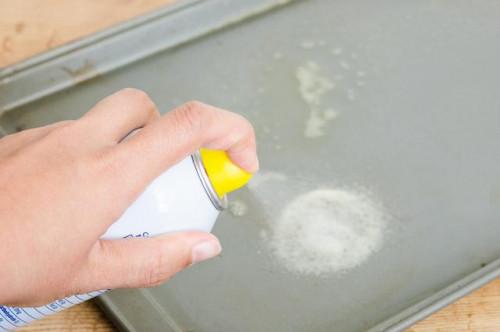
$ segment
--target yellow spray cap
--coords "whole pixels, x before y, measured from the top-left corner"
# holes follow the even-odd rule
[[[223,197],[226,194],[244,186],[249,181],[252,176],[252,174],[245,171],[232,162],[224,151],[203,149],[200,149],[201,158],[208,177],[215,191],[219,197]]]

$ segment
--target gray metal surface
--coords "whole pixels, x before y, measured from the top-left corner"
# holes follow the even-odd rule
[[[242,190],[231,198],[246,201],[250,212],[239,218],[225,212],[214,229],[226,250],[220,258],[185,271],[163,286],[150,290],[115,291],[102,298],[102,303],[126,331],[398,331],[499,275],[500,235],[500,94],[498,90],[500,47],[498,40],[500,3],[496,1],[364,1],[300,1],[244,22],[236,22],[251,13],[259,13],[283,1],[254,1],[195,1],[169,12],[113,32],[111,49],[106,38],[39,62],[18,70],[8,68],[0,73],[0,109],[11,109],[0,118],[0,125],[8,132],[81,115],[102,97],[122,87],[133,86],[147,90],[163,112],[184,101],[198,99],[240,112],[250,119],[257,129],[262,169],[287,174],[288,184],[273,184],[274,200],[265,202],[251,190]],[[362,265],[343,274],[323,278],[299,276],[289,273],[273,260],[259,234],[294,195],[323,185],[366,187],[382,201],[392,218],[383,248]],[[340,115],[325,126],[325,135],[311,140],[302,135],[309,112],[299,94],[295,70],[309,61],[319,64],[325,77],[343,76],[331,94],[325,95],[325,104],[336,109]],[[183,16],[181,31],[173,29],[163,38],[138,42]],[[113,53],[116,46],[126,48],[128,42],[137,56],[128,60]],[[86,82],[77,74],[90,67],[100,68],[94,78]],[[58,78],[56,86],[40,77],[42,73]],[[22,106],[16,106],[46,94],[51,95]],[[125,63],[130,65],[107,74],[103,74]],[[132,64],[130,60],[157,53]],[[72,87],[54,95],[50,93],[68,86]],[[205,34],[230,23],[231,27]],[[182,44],[166,43],[171,38]],[[12,97],[13,89],[23,89]]]

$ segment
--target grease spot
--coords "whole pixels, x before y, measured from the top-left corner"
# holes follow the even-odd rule
[[[76,68],[62,67],[61,69],[67,73],[73,78],[75,84],[76,83],[80,83],[84,81],[89,79],[94,78],[100,75],[93,63],[89,60],[85,60],[85,61],[81,66]]]

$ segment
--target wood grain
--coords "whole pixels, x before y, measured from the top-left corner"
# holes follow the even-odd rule
[[[67,42],[71,41],[135,16],[167,4],[175,0],[26,0],[20,1],[0,0],[0,66],[8,65]],[[428,318],[408,330],[408,332],[496,332],[500,331],[500,280],[497,280]],[[19,331],[114,331],[114,329],[101,312],[92,302],[87,302],[37,322],[30,326]]]
[[[94,32],[165,5],[175,0],[48,0],[24,0],[20,1],[0,0],[0,67],[15,63],[21,60],[62,44],[88,35]]]
[[[67,331],[90,332],[113,332],[117,331],[105,317],[101,311],[92,301],[88,301],[61,312],[52,316],[47,317],[28,326],[20,329],[17,331],[26,332]]]
[[[496,332],[500,331],[500,279],[498,279],[474,292],[451,305],[434,314],[406,331],[409,332]]]
[[[407,332],[496,332],[500,331],[500,280],[496,280],[466,297],[436,313],[425,320],[408,329]],[[106,319],[96,305],[91,302],[87,302],[40,321],[20,330],[21,331],[39,332],[46,331],[76,331],[107,332],[116,331],[113,327]]]

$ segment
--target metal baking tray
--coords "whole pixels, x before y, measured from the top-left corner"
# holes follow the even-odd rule
[[[500,275],[500,95],[498,91],[500,47],[498,41],[500,2],[492,0],[468,1],[463,0],[383,1],[353,0],[346,1],[212,0],[208,1],[184,1],[33,58],[0,70],[0,124],[3,134],[80,116],[101,98],[121,88],[132,86],[147,91],[163,112],[187,100],[197,99],[245,114],[256,126],[263,172],[280,172],[289,177],[288,185],[270,182],[269,189],[276,197],[265,206],[250,188],[230,197],[247,203],[250,211],[241,217],[224,212],[214,230],[226,249],[221,257],[183,272],[164,285],[154,289],[112,291],[98,300],[122,331],[400,331]],[[346,272],[319,278],[288,273],[271,255],[259,234],[294,195],[325,184],[335,186],[361,186],[377,196],[391,216],[383,247],[361,265]],[[303,137],[309,110],[297,91],[296,68],[309,62],[315,62],[337,85],[324,102],[336,110],[339,116],[325,125],[324,135],[316,138]]]

